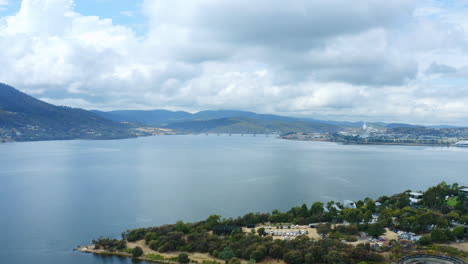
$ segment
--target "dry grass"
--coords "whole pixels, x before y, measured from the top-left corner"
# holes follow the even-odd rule
[[[446,244],[442,244],[440,245],[446,246],[453,247],[465,252],[468,252],[468,242],[465,242],[461,243],[454,243]]]
[[[139,240],[141,241],[132,242],[128,242],[127,245],[128,248],[134,248],[137,246],[141,247],[143,250],[144,254],[158,254],[166,258],[171,258],[176,257],[178,256],[180,252],[175,252],[161,253],[150,249],[148,245],[146,245],[144,240]],[[198,262],[201,263],[205,260],[206,261],[217,261],[221,263],[225,262],[223,261],[215,258],[211,256],[207,253],[188,253],[190,259]]]

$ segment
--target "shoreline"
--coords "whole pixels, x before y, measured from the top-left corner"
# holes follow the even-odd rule
[[[95,250],[87,248],[90,246],[81,246],[81,247],[74,249],[74,251],[78,251],[84,253],[92,254],[102,256],[126,257],[139,260],[148,262],[153,263],[174,264],[179,264],[179,262],[177,262],[166,260],[156,260],[145,257],[141,257],[135,258],[129,253],[122,252],[116,251],[113,252],[105,250]]]
[[[418,143],[403,143],[375,142],[349,142],[335,141],[327,139],[304,139],[290,138],[278,137],[281,139],[293,141],[307,141],[326,142],[337,143],[343,145],[380,145],[401,146],[426,146],[441,147],[445,147],[464,148],[462,147],[456,146],[452,144],[446,145],[448,144],[440,144]]]
[[[292,141],[302,141],[306,142],[310,141],[317,142],[326,142],[335,143],[343,145],[369,145],[382,146],[386,145],[391,146],[419,146],[436,147],[459,148],[463,149],[468,147],[461,146],[457,146],[453,144],[441,144],[419,143],[401,143],[393,142],[395,143],[385,142],[349,142],[335,141],[328,139],[318,138],[320,139],[308,139],[290,138],[278,136],[277,139]],[[144,135],[119,138],[81,138],[59,139],[30,140],[13,141],[0,141],[0,145],[3,144],[21,143],[42,142],[65,141],[81,141],[79,140],[88,141],[104,141],[123,140],[141,138],[151,137],[158,136],[173,136],[177,135],[181,136],[190,135],[202,135],[200,134],[192,134],[177,133],[173,134]],[[207,133],[210,134],[217,134],[215,133]]]

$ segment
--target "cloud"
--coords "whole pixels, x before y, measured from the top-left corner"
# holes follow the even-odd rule
[[[439,64],[435,62],[434,61],[426,71],[427,74],[446,74],[453,73],[457,72],[457,69],[454,67],[443,64]]]
[[[6,9],[9,4],[8,0],[0,0],[0,11],[2,11]]]
[[[191,1],[144,1],[141,8],[147,18],[148,30],[144,35],[138,35],[128,26],[115,24],[109,19],[76,13],[74,0],[23,0],[18,13],[0,19],[0,80],[51,102],[87,108],[112,109],[148,109],[161,108],[194,110],[230,108],[291,115],[343,120],[370,120],[426,123],[441,122],[460,122],[468,117],[463,101],[468,99],[467,74],[468,46],[468,10],[455,0],[451,5],[438,1],[421,1],[403,0],[389,1],[367,0],[351,3],[345,0],[315,1],[297,0],[286,3],[278,0],[236,1],[197,0]]]

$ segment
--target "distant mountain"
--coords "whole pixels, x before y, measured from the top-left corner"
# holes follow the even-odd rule
[[[245,131],[267,131],[271,130],[292,132],[302,128],[307,132],[321,131],[326,132],[335,132],[337,128],[345,129],[352,128],[360,128],[364,125],[364,121],[355,122],[324,120],[320,120],[309,118],[301,118],[291,117],[269,114],[258,114],[253,112],[232,110],[209,110],[198,112],[193,114],[188,112],[180,111],[156,110],[142,111],[144,110],[124,110],[105,112],[93,110],[93,112],[105,118],[120,122],[125,122],[138,123],[153,126],[170,128],[175,130],[189,132],[224,131],[228,133],[248,133]],[[389,129],[401,127],[409,128],[413,127],[416,128],[421,126],[407,124],[393,123],[373,122],[366,124],[375,128],[384,129]]]
[[[198,112],[193,114],[188,112],[181,111],[155,110],[144,111],[140,110],[125,110],[105,112],[95,110],[91,111],[102,117],[121,122],[131,122],[172,129],[181,133],[203,133],[207,132],[218,133],[271,133],[276,132],[281,133],[294,131],[315,132],[337,132],[341,126],[334,124],[340,122],[326,121],[328,122],[309,119],[304,119],[268,114],[258,114],[253,112],[232,110],[209,110]]]
[[[258,120],[277,121],[301,121],[297,118],[266,114],[258,114],[253,112],[230,110],[209,110],[198,112],[193,114],[188,112],[180,111],[156,110],[121,110],[105,112],[101,111],[93,110],[91,111],[105,118],[120,122],[129,122],[138,123],[155,126],[163,126],[168,124],[189,121],[211,120],[216,119],[239,117],[240,118],[250,118]]]
[[[249,134],[277,133],[281,134],[289,132],[306,132],[329,133],[334,133],[340,131],[341,127],[330,124],[299,121],[260,120],[251,118],[241,117],[233,117],[229,118],[225,118],[206,120],[190,121],[167,124],[165,127],[181,133],[251,133]]]
[[[390,124],[386,124],[385,127],[389,129],[400,128],[420,128],[425,126],[415,125],[400,123],[388,123]]]
[[[193,120],[193,115],[190,113],[182,111],[156,110],[119,110],[106,112],[95,110],[90,111],[104,118],[119,122],[126,122],[139,123],[148,125],[159,126],[169,123]]]
[[[8,85],[0,83],[0,141],[18,141],[41,140],[67,139],[84,138],[123,138],[132,136],[128,126],[114,121],[109,120],[86,110],[49,104],[23,93]]]

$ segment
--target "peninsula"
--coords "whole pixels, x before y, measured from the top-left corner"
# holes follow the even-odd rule
[[[309,206],[305,204],[292,208],[286,212],[275,210],[270,213],[250,213],[238,218],[222,218],[218,215],[211,215],[205,220],[194,223],[185,223],[181,221],[174,224],[129,230],[122,234],[122,239],[101,238],[92,241],[91,245],[78,247],[78,251],[102,255],[127,256],[142,260],[164,263],[236,264],[245,263],[275,263],[298,264],[327,263],[411,263],[418,260],[433,261],[429,263],[465,263],[468,259],[467,229],[468,225],[468,188],[443,182],[422,192],[407,191],[389,197],[383,196],[375,200],[368,198],[357,201],[330,202],[326,203],[316,202]]]

